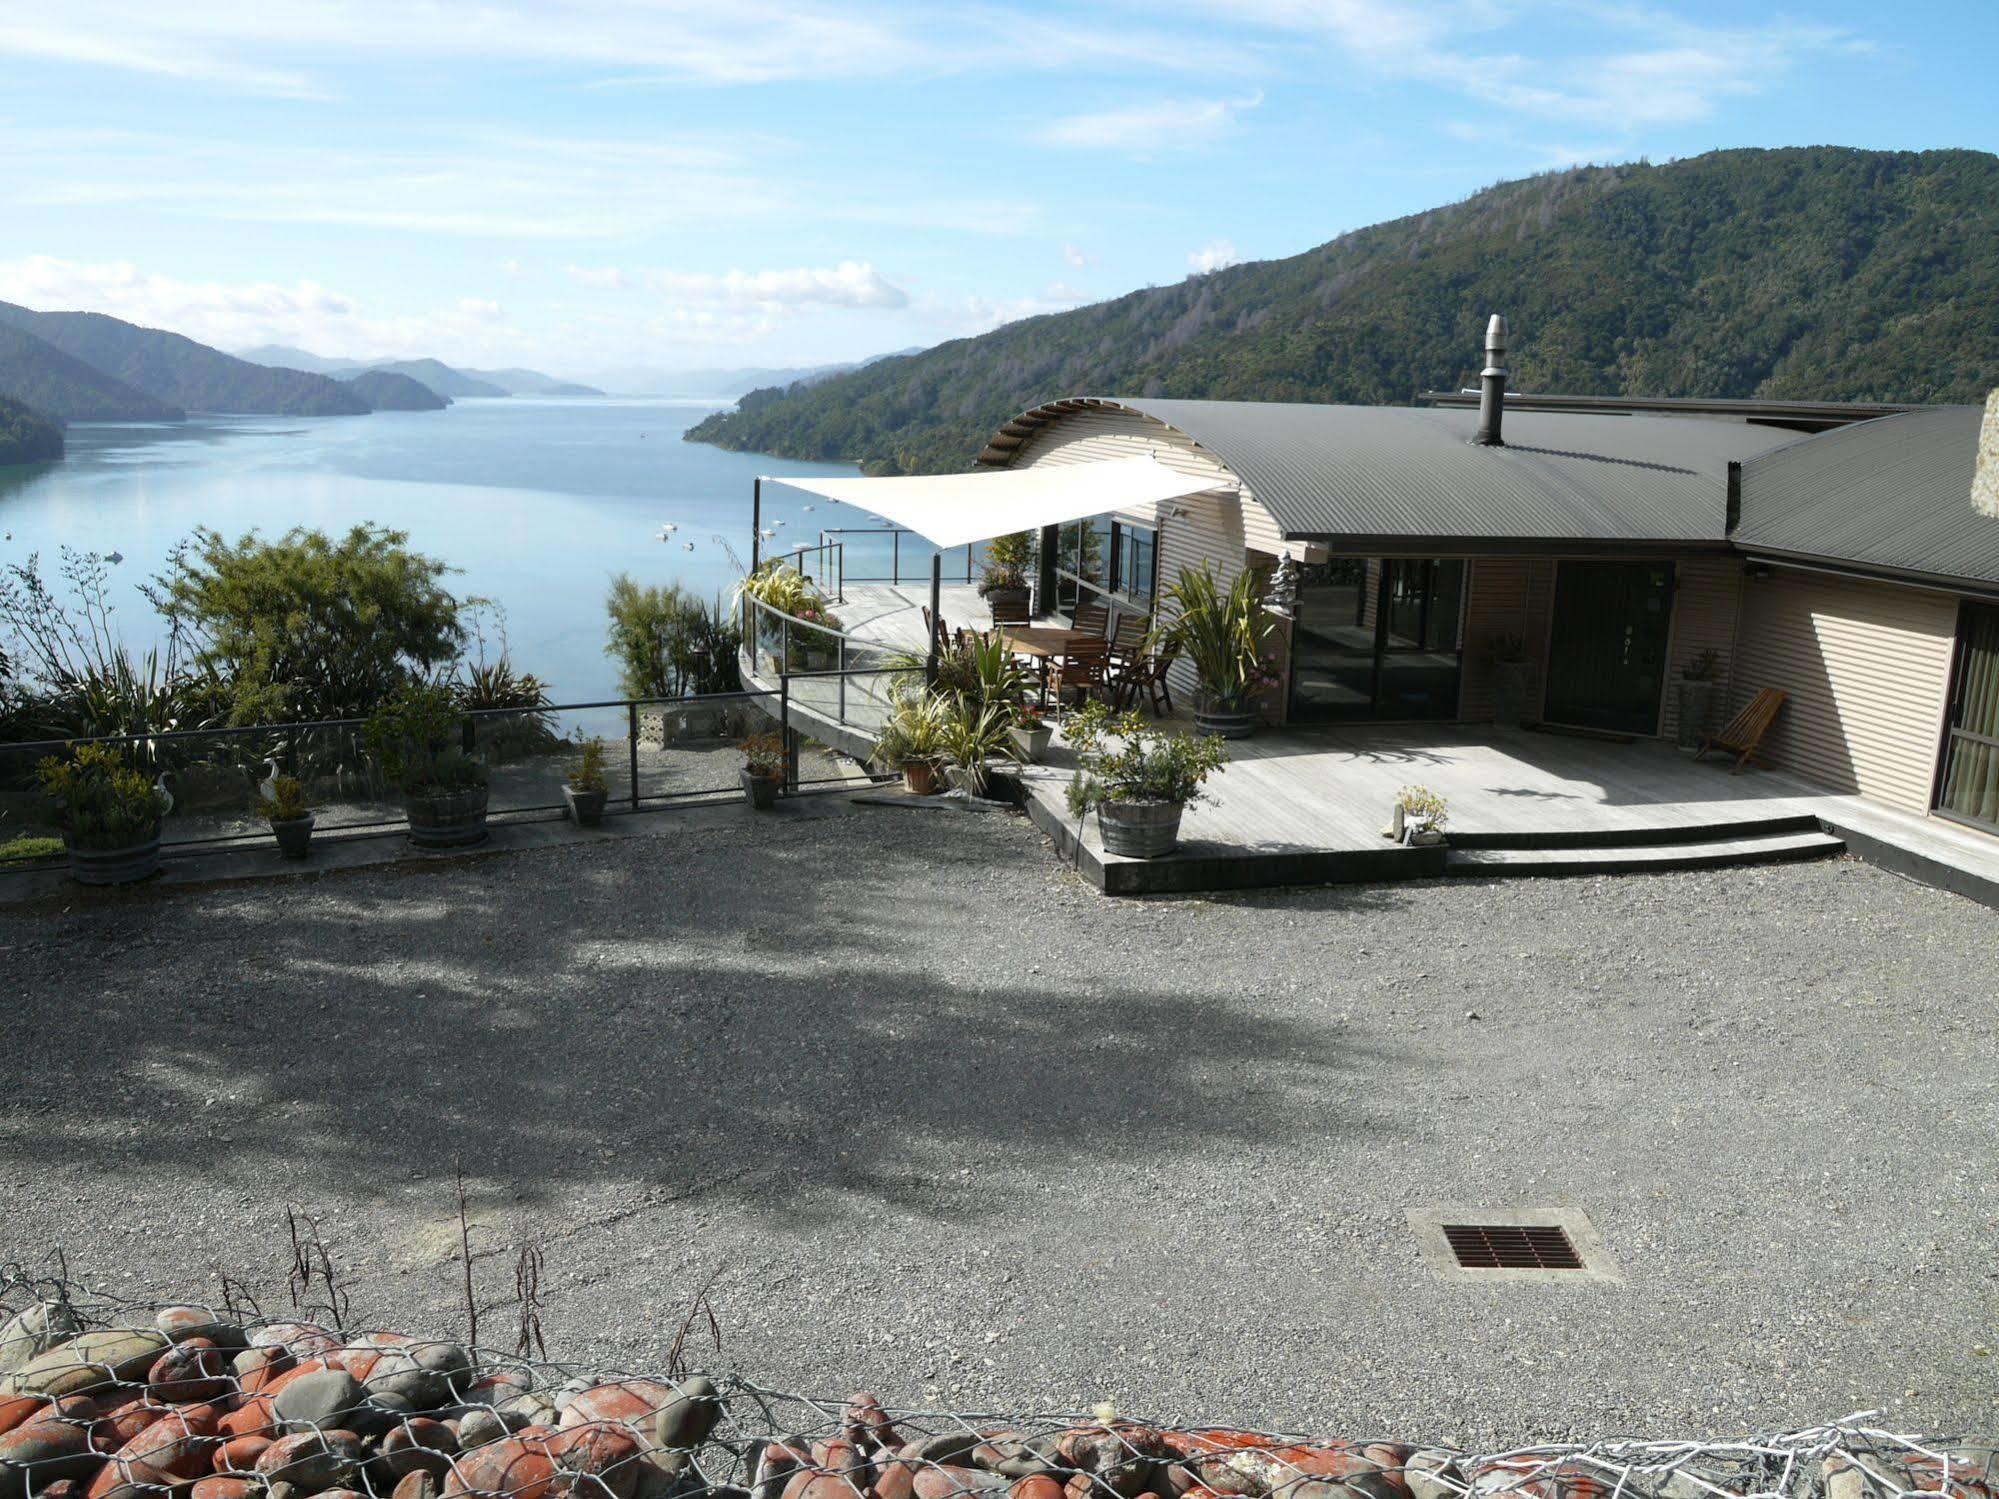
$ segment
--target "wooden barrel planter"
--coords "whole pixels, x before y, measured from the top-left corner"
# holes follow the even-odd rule
[[[90,886],[113,886],[134,883],[152,877],[160,868],[161,833],[156,824],[149,839],[116,847],[94,847],[76,844],[66,840],[71,878],[80,884]]]
[[[1171,852],[1177,844],[1184,807],[1180,803],[1160,800],[1142,801],[1104,801],[1097,808],[1099,832],[1105,852],[1116,856],[1145,859],[1160,857]]]
[[[485,785],[440,794],[406,795],[406,808],[411,842],[419,849],[434,850],[462,848],[483,842],[488,835],[486,822],[489,790]]]
[[[1200,693],[1196,699],[1194,711],[1195,725],[1198,732],[1228,739],[1250,738],[1256,730],[1258,717],[1254,699],[1247,697],[1236,699],[1216,699]]]

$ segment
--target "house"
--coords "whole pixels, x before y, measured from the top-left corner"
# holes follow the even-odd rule
[[[1212,486],[1171,502],[1131,506],[1042,532],[1043,596],[1103,595],[1117,609],[1148,613],[1159,587],[1185,567],[1296,569],[1296,596],[1265,718],[1288,724],[1491,721],[1497,708],[1498,657],[1519,649],[1533,666],[1526,718],[1551,726],[1617,736],[1672,737],[1679,729],[1673,681],[1708,650],[1717,658],[1723,719],[1764,686],[1790,696],[1760,758],[1833,789],[1999,833],[1999,523],[1970,502],[1981,418],[1978,409],[1755,403],[1540,402],[1515,396],[1500,402],[1498,442],[1478,442],[1482,417],[1471,410],[1087,397],[1046,402],[1006,424],[979,457],[982,468],[1020,470],[1142,455]]]

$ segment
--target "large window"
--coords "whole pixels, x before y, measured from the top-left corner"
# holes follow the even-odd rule
[[[1999,607],[1966,605],[1963,612],[1938,810],[1948,816],[1999,832]]]
[[[1461,654],[1461,622],[1465,569],[1461,560],[1337,558],[1301,567],[1291,654],[1291,718],[1298,722],[1447,719],[1456,715]]]
[[[1149,610],[1157,587],[1157,534],[1154,529],[1132,525],[1105,516],[1059,527],[1056,564],[1061,602],[1072,607],[1081,592],[1092,595],[1111,594]]]

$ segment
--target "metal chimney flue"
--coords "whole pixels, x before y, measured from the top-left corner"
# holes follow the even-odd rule
[[[1509,373],[1504,364],[1509,330],[1506,318],[1495,313],[1489,320],[1485,342],[1486,366],[1481,370],[1479,420],[1474,440],[1479,445],[1503,446],[1503,410],[1505,390]]]

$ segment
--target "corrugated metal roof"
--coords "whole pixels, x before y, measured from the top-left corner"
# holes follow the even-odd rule
[[[1980,514],[1970,500],[1982,411],[1975,406],[1937,408],[1869,421],[1811,437],[1746,464],[1742,478],[1742,513],[1735,539],[1740,549],[1855,563],[1894,571],[1999,583],[1999,518]]]
[[[1473,444],[1476,413],[1449,409],[1250,402],[1082,398],[1041,407],[1008,424],[980,458],[983,464],[1004,464],[1027,433],[1073,410],[1112,407],[1132,410],[1180,430],[1240,478],[1289,536],[1611,544],[1660,542],[1721,543],[1727,538],[1727,465],[1800,439],[1792,432],[1710,419],[1507,411],[1503,448]]]

